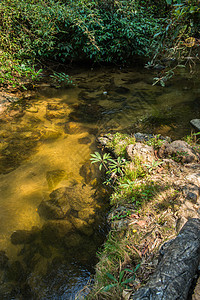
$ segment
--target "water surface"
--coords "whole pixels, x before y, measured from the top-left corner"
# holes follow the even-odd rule
[[[105,216],[108,205],[106,189],[102,186],[99,173],[91,167],[89,162],[90,156],[96,149],[95,139],[100,133],[120,131],[130,133],[138,131],[158,133],[176,138],[180,138],[191,132],[189,121],[195,118],[199,118],[200,98],[200,92],[198,76],[191,77],[185,70],[164,88],[157,86],[152,86],[152,81],[155,74],[151,71],[140,69],[95,68],[91,70],[74,70],[72,77],[77,86],[63,89],[42,88],[36,97],[15,103],[1,120],[0,137],[0,224],[1,231],[0,240],[0,248],[9,259],[0,272],[1,280],[0,294],[6,299],[32,299],[74,299],[76,293],[82,289],[89,279],[95,263],[95,253],[105,237]],[[38,209],[42,201],[49,201],[51,193],[55,190],[68,187],[75,189],[87,186],[93,189],[99,196],[92,199],[87,209],[87,202],[91,195],[84,193],[86,205],[80,212],[79,208],[71,208],[70,213],[64,219],[73,223],[73,232],[67,235],[73,236],[73,241],[63,242],[53,240],[51,230],[45,237],[47,224],[52,221],[39,213]],[[13,242],[11,237],[14,232],[19,230],[36,233],[31,241],[19,242]],[[81,212],[84,220],[93,228],[91,233],[85,233],[74,225],[75,220],[80,219]],[[91,211],[90,216],[86,217],[86,211]]]

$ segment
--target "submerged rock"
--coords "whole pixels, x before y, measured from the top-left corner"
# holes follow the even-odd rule
[[[11,240],[12,244],[16,245],[21,244],[27,244],[32,242],[37,236],[39,232],[39,228],[35,227],[33,227],[33,229],[29,231],[30,230],[16,230],[11,236]]]
[[[79,138],[78,141],[80,144],[90,144],[91,143],[91,139],[90,138],[86,136],[87,137]]]
[[[45,219],[61,219],[65,218],[67,214],[70,210],[70,206],[68,202],[64,201],[61,202],[52,200],[47,200],[49,201],[42,201],[38,207],[38,212],[41,217]]]
[[[50,200],[44,201],[41,202],[38,208],[38,212],[40,216],[46,219],[61,219],[66,218],[70,211],[73,210],[78,212],[79,211],[89,207],[92,205],[95,205],[94,200],[95,195],[95,191],[91,187],[87,185],[78,184],[71,187],[65,187],[59,188],[53,191],[50,195]]]
[[[95,179],[100,177],[100,173],[98,169],[98,166],[97,166],[93,164],[92,165],[90,161],[87,162],[81,166],[79,173],[84,179],[86,184],[88,184],[92,181],[95,180]]]
[[[8,260],[9,260],[7,256],[6,255],[5,251],[0,250],[0,269],[2,269],[6,268],[8,264]]]
[[[73,231],[73,227],[72,223],[67,220],[54,220],[46,222],[44,225],[43,225],[41,234],[43,242],[46,244],[51,245],[59,245],[63,243],[63,240],[66,235]]]
[[[78,218],[72,217],[70,219],[75,228],[82,233],[88,236],[91,236],[93,233],[93,229],[91,225],[90,225],[85,221]]]
[[[64,170],[58,170],[60,169],[56,170],[49,171],[46,173],[46,177],[48,184],[49,188],[53,188],[54,187],[65,177],[66,173]]]
[[[64,240],[64,242],[67,248],[75,247],[79,247],[80,246],[81,248],[84,242],[84,240],[83,236],[79,235],[81,234],[76,233],[72,233],[72,234],[66,236]]]
[[[62,207],[66,202],[70,205],[71,209],[78,211],[88,207],[91,204],[93,204],[95,191],[88,185],[77,184],[77,185],[70,187],[60,188],[53,191],[50,195],[51,200],[57,202],[55,201],[59,202],[60,207],[62,208]]]

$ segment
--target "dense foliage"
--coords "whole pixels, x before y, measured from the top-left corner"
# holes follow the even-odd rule
[[[196,36],[199,31],[199,1],[195,0],[182,1],[178,0],[97,0],[61,0],[0,0],[0,46],[2,50],[0,54],[0,84],[6,84],[12,81],[11,77],[31,77],[36,80],[38,73],[34,68],[30,69],[36,63],[51,60],[58,62],[81,61],[89,60],[94,62],[125,63],[138,56],[147,57],[156,53],[163,55],[162,50],[171,49],[180,39],[180,34],[185,34],[189,37]],[[5,59],[8,61],[5,66]]]
[[[14,53],[21,58],[42,58],[40,59],[48,58],[65,61],[67,60],[90,59],[93,61],[104,61],[108,62],[123,61],[130,59],[134,54],[145,55],[149,54],[150,48],[150,39],[153,35],[158,25],[155,19],[133,0],[119,1],[89,1],[85,0],[77,1],[72,0],[60,2],[53,0],[23,0],[1,0],[1,46],[5,49]]]

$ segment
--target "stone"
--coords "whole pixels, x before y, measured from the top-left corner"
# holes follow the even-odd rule
[[[89,92],[83,91],[79,93],[78,98],[80,100],[90,101],[94,101],[95,99],[96,98],[89,95],[91,94],[87,93]]]
[[[187,200],[189,200],[193,202],[194,204],[198,202],[197,201],[200,195],[200,188],[196,185],[192,184],[194,185],[191,184],[186,186],[183,189],[185,195]]]
[[[155,271],[151,276],[147,284],[131,295],[130,299],[135,300],[148,300],[146,299],[160,300],[179,299],[184,300],[188,299],[188,294],[194,277],[197,272],[200,258],[200,219],[190,219],[183,227],[176,238],[169,243],[163,250],[157,267]]]
[[[192,298],[192,300],[199,300],[200,298],[200,277],[197,281],[196,286],[193,293]]]
[[[78,218],[76,218],[72,216],[71,217],[70,219],[75,228],[82,233],[88,236],[91,236],[93,233],[93,228],[85,221]]]
[[[108,134],[106,135],[105,135],[101,137],[98,138],[98,142],[103,146],[106,147],[110,141],[111,142],[113,139],[113,134]]]
[[[130,90],[129,89],[125,87],[120,86],[116,88],[115,91],[116,93],[121,94],[126,94],[130,92]]]
[[[93,216],[94,218],[95,214],[94,208],[86,208],[84,209],[79,211],[78,214],[78,218],[83,219],[81,220],[89,221]]]
[[[168,142],[165,142],[160,148],[158,152],[159,157],[164,158],[171,158],[177,162],[187,163],[196,162],[199,160],[199,155],[196,153],[195,152],[192,147],[185,142],[180,140],[176,140],[169,144]]]
[[[91,143],[91,139],[90,138],[86,136],[87,137],[79,138],[78,141],[80,144],[90,144]]]
[[[52,245],[52,244],[56,246],[62,244],[63,242],[64,237],[73,231],[73,227],[72,223],[67,220],[53,220],[47,222],[43,225],[41,233],[42,239],[45,244]]]
[[[66,201],[59,201],[49,200],[47,201],[42,201],[38,207],[38,212],[40,216],[41,217],[45,219],[61,219],[65,218],[67,214],[70,210],[70,206],[68,202]]]
[[[6,271],[6,276],[7,280],[12,281],[23,282],[21,281],[25,280],[26,276],[24,269],[22,265],[19,261],[16,261],[12,262],[9,266],[9,267]]]
[[[51,188],[51,189],[57,185],[66,175],[66,174],[65,170],[58,170],[60,169],[56,170],[49,171],[46,173],[46,177],[48,184],[49,188]]]
[[[135,144],[131,144],[126,147],[126,155],[127,159],[134,161],[134,159],[138,159],[137,158],[143,162],[149,163],[153,163],[153,161],[155,161],[154,151],[152,146],[149,146],[141,143],[137,143]]]
[[[67,117],[68,113],[64,111],[60,111],[50,110],[51,111],[47,110],[46,115],[46,119],[50,120],[53,119],[62,119],[66,117]]]
[[[91,161],[87,161],[86,163],[81,166],[79,173],[84,179],[86,184],[88,184],[93,180],[100,177],[100,173],[97,165],[93,164],[91,164]]]
[[[50,195],[51,202],[52,201],[58,202],[60,207],[63,209],[63,204],[64,206],[66,202],[71,208],[72,209],[78,211],[88,207],[89,206],[93,204],[94,204],[94,197],[95,191],[88,185],[87,185],[78,184],[71,187],[66,187],[57,189],[53,191]]]
[[[0,250],[0,269],[2,269],[6,268],[8,264],[8,260],[9,260],[7,256],[6,255],[5,251]]]
[[[193,119],[189,122],[199,131],[200,131],[200,119]]]
[[[185,224],[187,222],[187,218],[183,217],[182,217],[178,218],[178,220],[176,222],[176,232],[179,233],[179,232]]]
[[[61,132],[52,130],[44,130],[40,131],[40,139],[41,141],[50,140],[54,140],[59,138],[62,134]]]
[[[189,182],[198,186],[200,186],[200,172],[196,172],[198,173],[192,173],[186,176],[186,178]]]
[[[55,102],[56,103],[51,102],[53,103],[48,103],[47,108],[49,110],[57,110],[55,111],[62,109],[63,109],[63,105],[60,105],[62,104]]]
[[[65,124],[65,133],[70,134],[70,135],[73,134],[77,134],[85,132],[86,130],[80,123],[74,122],[69,122]]]
[[[16,230],[11,236],[11,243],[15,245],[22,244],[28,244],[30,243],[38,236],[39,232],[39,228],[35,227],[33,229],[29,231],[30,230]]]

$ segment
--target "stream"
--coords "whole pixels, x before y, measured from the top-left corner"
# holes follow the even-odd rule
[[[84,295],[84,287],[94,273],[94,267],[97,261],[96,253],[103,243],[107,232],[106,215],[109,209],[109,190],[103,184],[99,169],[90,163],[90,154],[97,150],[96,137],[103,133],[120,131],[128,133],[143,132],[166,135],[177,139],[191,133],[192,128],[189,123],[190,119],[200,118],[200,89],[197,75],[193,76],[184,70],[164,87],[157,85],[152,87],[153,77],[157,77],[155,72],[141,68],[123,68],[99,68],[74,70],[72,77],[76,86],[62,89],[51,88],[43,85],[35,97],[14,102],[0,120],[0,282],[0,299],[80,299],[81,291]]]

